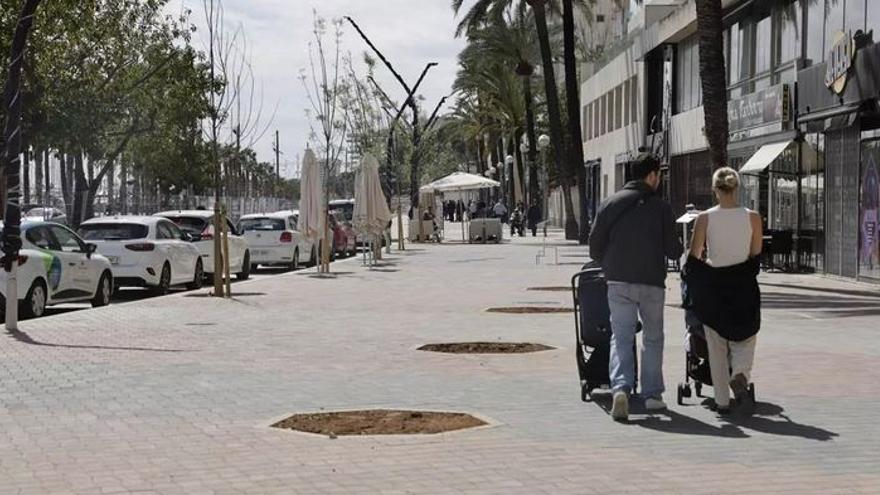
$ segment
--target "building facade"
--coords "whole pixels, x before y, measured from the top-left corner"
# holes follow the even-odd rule
[[[819,272],[880,283],[880,249],[878,239],[880,163],[880,47],[873,42],[872,31],[880,26],[880,1],[867,0],[725,0],[724,35],[730,133],[729,165],[742,173],[742,203],[761,214],[770,244],[788,268]],[[652,149],[664,162],[664,194],[676,212],[683,213],[690,204],[700,210],[713,206],[710,179],[712,171],[703,130],[704,120],[700,81],[695,4],[693,0],[649,0],[631,3],[626,47],[582,82],[582,119],[588,123],[583,142],[592,195],[587,200],[592,206],[621,187],[627,178],[627,162],[641,149]]]

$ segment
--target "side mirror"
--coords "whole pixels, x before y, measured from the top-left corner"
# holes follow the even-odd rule
[[[190,233],[188,232],[184,232],[184,236],[186,241],[191,242],[198,242],[202,240],[202,238],[201,234]]]
[[[89,259],[97,250],[97,245],[92,243],[86,243],[85,248],[85,253]]]
[[[182,232],[181,235],[181,240],[185,242],[193,242],[193,235],[188,232]]]

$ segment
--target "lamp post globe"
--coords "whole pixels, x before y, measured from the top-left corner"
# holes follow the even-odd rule
[[[542,134],[538,139],[538,144],[539,148],[543,150],[543,149],[547,148],[550,144],[550,137],[546,134]]]
[[[505,160],[507,165],[513,165],[515,161],[515,159],[513,155],[507,155],[506,159]]]

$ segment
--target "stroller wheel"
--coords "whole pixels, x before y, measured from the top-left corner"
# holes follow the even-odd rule
[[[591,397],[590,396],[590,392],[592,391],[592,387],[588,384],[582,384],[581,389],[581,400],[584,402],[589,402]]]
[[[696,397],[700,398],[704,397],[702,395],[702,383],[696,381],[695,385],[695,389]]]
[[[684,398],[690,397],[690,388],[684,384],[679,383],[677,390],[677,404],[683,407],[684,403]]]
[[[756,401],[755,396],[755,387],[754,383],[751,383],[749,386],[749,395],[753,403]]]

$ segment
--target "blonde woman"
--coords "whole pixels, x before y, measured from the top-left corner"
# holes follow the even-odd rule
[[[713,175],[712,184],[718,205],[699,215],[696,223],[685,273],[685,279],[692,297],[691,306],[704,325],[707,340],[716,407],[721,414],[730,411],[730,389],[734,392],[738,412],[747,415],[753,414],[754,403],[749,391],[757,334],[760,327],[760,293],[756,278],[760,270],[758,260],[762,247],[762,222],[758,213],[738,205],[739,174],[730,167],[719,168]]]

